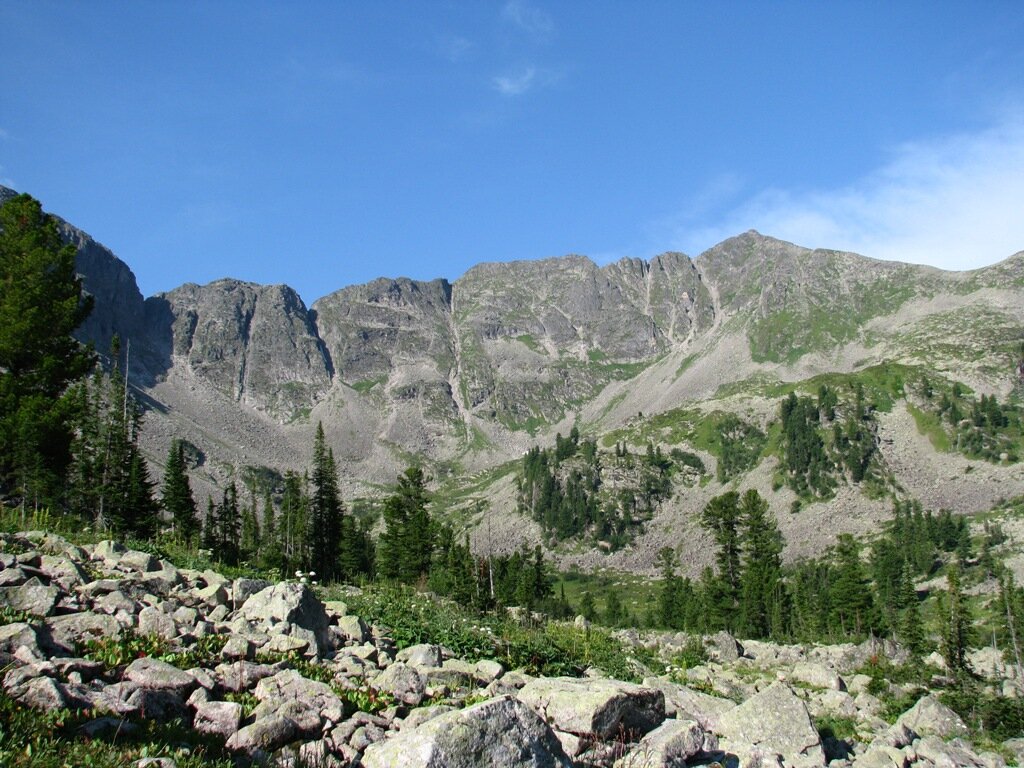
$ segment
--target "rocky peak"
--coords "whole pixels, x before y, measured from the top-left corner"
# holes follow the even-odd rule
[[[330,359],[318,335],[310,314],[296,291],[285,285],[264,286],[230,279],[222,279],[203,286],[188,283],[166,294],[159,294],[147,301],[148,316],[153,319],[152,334],[161,347],[167,349],[174,363],[186,365],[195,375],[229,397],[257,408],[285,422],[310,409],[330,385],[332,370]]]

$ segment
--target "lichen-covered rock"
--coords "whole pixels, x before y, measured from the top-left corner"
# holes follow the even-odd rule
[[[125,669],[124,678],[136,683],[141,687],[148,689],[170,690],[180,694],[184,694],[196,687],[197,683],[194,677],[170,664],[159,659],[148,657],[143,657],[135,660]]]
[[[942,703],[935,697],[929,694],[923,697],[912,707],[897,718],[897,725],[905,726],[920,736],[933,735],[945,738],[956,736],[967,736],[968,728],[961,718],[951,709]]]
[[[695,720],[706,730],[711,731],[715,730],[721,715],[737,706],[732,700],[710,695],[661,678],[645,678],[642,685],[660,690],[664,694],[666,716],[682,720]]]
[[[722,715],[715,731],[729,743],[721,746],[737,753],[755,747],[764,752],[782,755],[787,765],[805,767],[825,765],[825,757],[818,732],[813,725],[804,702],[786,684],[777,682]]]
[[[37,616],[43,617],[52,615],[62,594],[61,590],[55,586],[48,586],[25,584],[20,586],[0,587],[0,606],[5,606],[18,611],[22,611]]]
[[[512,697],[500,697],[464,709],[445,713],[416,728],[404,729],[391,739],[368,747],[362,759],[363,768],[508,768],[571,768],[572,764],[549,726],[526,705]]]
[[[274,714],[261,718],[231,735],[225,745],[228,749],[253,753],[257,751],[270,752],[279,748],[290,742],[296,735],[296,725],[291,719]]]
[[[287,626],[286,634],[306,640],[323,657],[330,649],[328,628],[329,620],[322,604],[306,585],[290,582],[273,585],[249,597],[239,611],[239,617],[263,627],[270,628],[282,624]]]
[[[654,730],[647,734],[624,756],[615,762],[615,768],[672,768],[685,764],[691,758],[704,752],[711,752],[717,749],[717,741],[712,734],[706,734],[697,722],[690,720],[674,720],[667,720]]]
[[[665,704],[662,692],[652,688],[609,679],[537,678],[526,684],[517,694],[518,698],[559,730],[576,734],[595,734],[607,739],[621,731],[638,736],[651,731],[665,720]]]
[[[238,730],[242,720],[243,710],[242,705],[236,702],[220,701],[208,701],[196,707],[194,722],[194,727],[198,732],[206,734],[213,734],[228,738]]]
[[[424,698],[426,686],[426,680],[420,672],[402,662],[394,662],[370,682],[375,688],[389,692],[398,700],[411,706],[417,706]]]

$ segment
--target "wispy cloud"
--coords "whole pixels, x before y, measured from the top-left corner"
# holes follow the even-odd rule
[[[502,8],[501,17],[506,21],[525,33],[536,42],[547,42],[553,35],[555,31],[554,21],[548,13],[539,8],[518,0],[509,0]]]
[[[538,80],[536,67],[530,66],[517,72],[494,77],[492,81],[493,86],[500,94],[508,96],[516,96],[524,94],[537,84]]]
[[[1024,113],[1015,111],[982,131],[927,139],[895,147],[887,164],[843,187],[805,191],[769,187],[750,194],[709,225],[699,205],[680,215],[668,228],[670,244],[695,254],[722,240],[750,228],[809,247],[826,247],[853,251],[877,258],[929,264],[949,269],[970,269],[998,261],[1024,248]]]
[[[6,140],[10,138],[10,136],[9,132],[4,129],[5,128],[0,127],[0,140]]]
[[[472,55],[478,46],[472,41],[464,37],[458,36],[448,36],[439,40],[437,45],[439,53],[443,58],[452,63],[458,63],[464,61]]]

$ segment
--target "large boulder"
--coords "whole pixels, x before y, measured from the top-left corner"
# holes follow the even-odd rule
[[[5,606],[15,610],[41,617],[52,615],[61,596],[61,590],[55,586],[46,586],[26,584],[19,586],[0,587],[0,606]]]
[[[579,735],[594,734],[606,739],[624,731],[636,737],[651,731],[665,720],[665,700],[661,691],[639,685],[608,679],[538,678],[527,683],[517,694],[519,698],[558,730]]]
[[[714,731],[722,714],[738,706],[734,701],[700,692],[683,685],[677,684],[662,678],[647,678],[642,681],[644,686],[661,690],[664,696],[666,716],[683,720],[696,720],[705,730]]]
[[[426,681],[423,675],[416,669],[401,662],[395,662],[388,667],[371,681],[373,687],[390,693],[398,700],[405,704],[417,707],[424,697],[426,688]]]
[[[950,738],[956,736],[967,736],[968,728],[961,718],[951,709],[942,703],[935,697],[929,694],[921,698],[913,707],[902,714],[897,720],[897,725],[905,726],[920,736],[933,735],[943,738]]]
[[[712,734],[706,734],[696,721],[674,720],[667,720],[660,726],[643,737],[639,743],[624,756],[615,762],[614,768],[672,768],[683,765],[691,758],[702,753],[716,751],[718,742]]]
[[[748,699],[742,704],[722,715],[716,730],[727,742],[721,745],[723,749],[740,754],[751,754],[757,750],[782,755],[787,765],[799,768],[825,765],[825,757],[818,732],[813,725],[804,702],[785,683],[777,682]]]
[[[239,616],[263,629],[276,631],[283,626],[283,633],[309,641],[311,647],[316,648],[321,657],[330,650],[328,627],[329,620],[323,605],[305,584],[286,582],[267,587],[248,598],[239,611]]]
[[[510,696],[489,700],[467,708],[442,714],[416,728],[404,729],[391,739],[368,747],[362,759],[362,768],[484,768],[571,768],[572,764],[550,727],[533,711],[523,703]]]

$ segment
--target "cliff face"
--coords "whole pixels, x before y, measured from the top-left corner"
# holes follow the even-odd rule
[[[160,294],[147,301],[148,331],[152,343],[169,354],[171,366],[185,366],[191,374],[209,384],[228,399],[256,408],[281,421],[288,421],[308,412],[330,387],[331,363],[306,307],[296,292],[287,286],[262,286],[225,279],[203,286],[187,284],[166,294]]]

